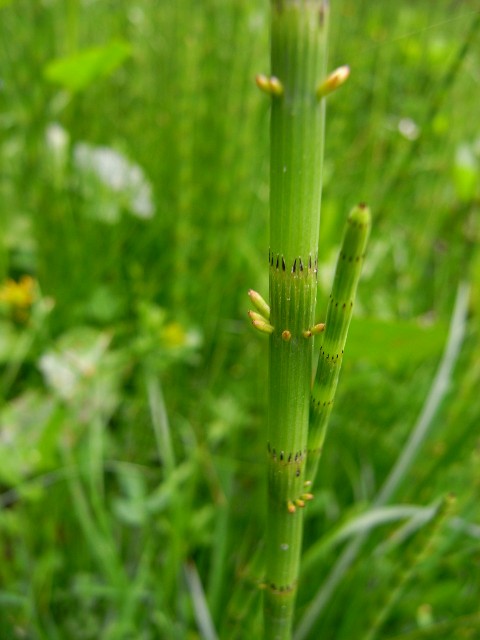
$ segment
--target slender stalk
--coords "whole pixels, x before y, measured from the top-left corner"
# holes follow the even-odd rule
[[[383,591],[384,598],[369,629],[362,640],[374,640],[379,637],[379,633],[392,610],[416,572],[418,567],[431,555],[436,543],[438,542],[439,534],[451,516],[456,504],[456,498],[452,493],[440,499],[431,520],[426,523],[414,540],[413,549],[408,549],[403,555],[399,573],[395,578],[395,583]]]
[[[308,454],[306,480],[309,486],[314,481],[334,400],[355,298],[371,224],[370,211],[364,204],[353,208],[348,217],[336,268],[333,285],[328,307],[322,344],[320,348],[319,361],[311,399],[311,413],[308,440]]]
[[[266,541],[266,572],[264,605],[265,621],[265,639],[288,640],[291,634],[300,558],[303,523],[302,508],[309,497],[304,490],[313,350],[313,341],[305,332],[314,325],[317,282],[317,263],[323,154],[324,106],[315,91],[326,75],[327,6],[322,0],[272,0],[272,78],[257,77],[259,87],[272,94],[271,129],[271,203],[269,263],[270,271],[270,328],[268,448],[268,499]]]
[[[372,503],[374,507],[385,505],[405,479],[416,457],[422,450],[422,444],[434,425],[434,419],[449,387],[449,382],[460,355],[466,332],[466,321],[468,312],[470,283],[462,281],[458,287],[454,308],[451,318],[448,338],[440,364],[421,412],[407,443],[384,486]],[[294,636],[295,640],[306,640],[311,637],[312,629],[333,596],[338,586],[357,557],[367,538],[368,531],[360,534],[348,544],[311,602],[301,620]],[[414,442],[417,448],[413,449]]]

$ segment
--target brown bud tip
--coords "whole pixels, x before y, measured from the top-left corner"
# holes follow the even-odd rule
[[[291,337],[291,332],[288,330],[284,330],[282,333],[282,339],[285,341],[290,341]]]

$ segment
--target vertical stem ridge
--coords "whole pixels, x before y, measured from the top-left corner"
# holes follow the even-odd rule
[[[292,264],[295,257],[313,255],[317,253],[319,229],[323,154],[324,115],[324,102],[319,103],[315,93],[316,85],[326,76],[326,50],[327,8],[321,0],[306,0],[294,2],[274,2],[272,9],[272,74],[280,79],[284,87],[284,94],[281,99],[273,99],[271,118],[271,210],[270,247],[272,252],[283,254],[287,263]]]

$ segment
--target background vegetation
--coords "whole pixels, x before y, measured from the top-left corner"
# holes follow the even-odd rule
[[[260,638],[267,344],[249,327],[247,289],[267,292],[268,153],[269,101],[254,87],[254,74],[268,71],[269,2],[240,1],[0,0],[0,634],[2,638],[105,640],[129,639]],[[480,286],[479,216],[480,134],[477,120],[480,77],[480,13],[474,0],[405,0],[401,3],[332,0],[331,67],[350,63],[350,82],[329,100],[320,257],[319,321],[325,312],[336,248],[348,209],[362,199],[372,205],[374,228],[316,497],[308,509],[304,573],[298,603],[299,637],[344,640],[355,638],[474,638],[480,636],[480,553],[479,326]],[[387,508],[369,509],[402,451],[428,396],[447,337],[459,283],[470,285],[465,331],[448,389],[432,394],[439,408]],[[353,539],[363,545],[341,571],[335,563]],[[456,496],[455,510],[435,515],[435,504],[452,491]],[[340,577],[325,597],[332,569]]]

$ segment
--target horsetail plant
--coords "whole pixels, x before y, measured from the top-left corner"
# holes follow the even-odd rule
[[[264,618],[265,638],[271,640],[287,640],[291,638],[299,569],[303,527],[303,506],[314,497],[309,490],[318,460],[318,453],[330,410],[320,416],[319,410],[326,397],[331,404],[336,386],[341,358],[336,359],[332,368],[330,358],[321,357],[312,399],[313,346],[314,336],[322,333],[326,325],[315,322],[325,108],[325,97],[343,83],[349,75],[348,67],[342,67],[326,76],[326,54],[328,19],[328,3],[324,0],[272,0],[271,47],[271,76],[257,75],[257,86],[272,96],[271,117],[269,292],[270,306],[255,292],[250,290],[249,295],[256,310],[249,312],[252,323],[258,330],[269,334],[269,409],[267,435],[268,498],[265,544]],[[324,347],[343,351],[353,300],[369,226],[368,208],[360,206],[351,213],[342,251],[339,263],[327,319]],[[308,434],[310,418],[314,427],[310,442]],[[308,449],[314,454],[312,465],[308,461]]]
[[[312,391],[311,401],[306,478],[307,486],[311,486],[315,478],[337,386],[348,330],[350,324],[356,292],[361,272],[362,264],[370,229],[370,210],[362,204],[353,208],[348,217],[336,268],[332,290],[329,301],[322,343],[320,347],[318,367]]]

